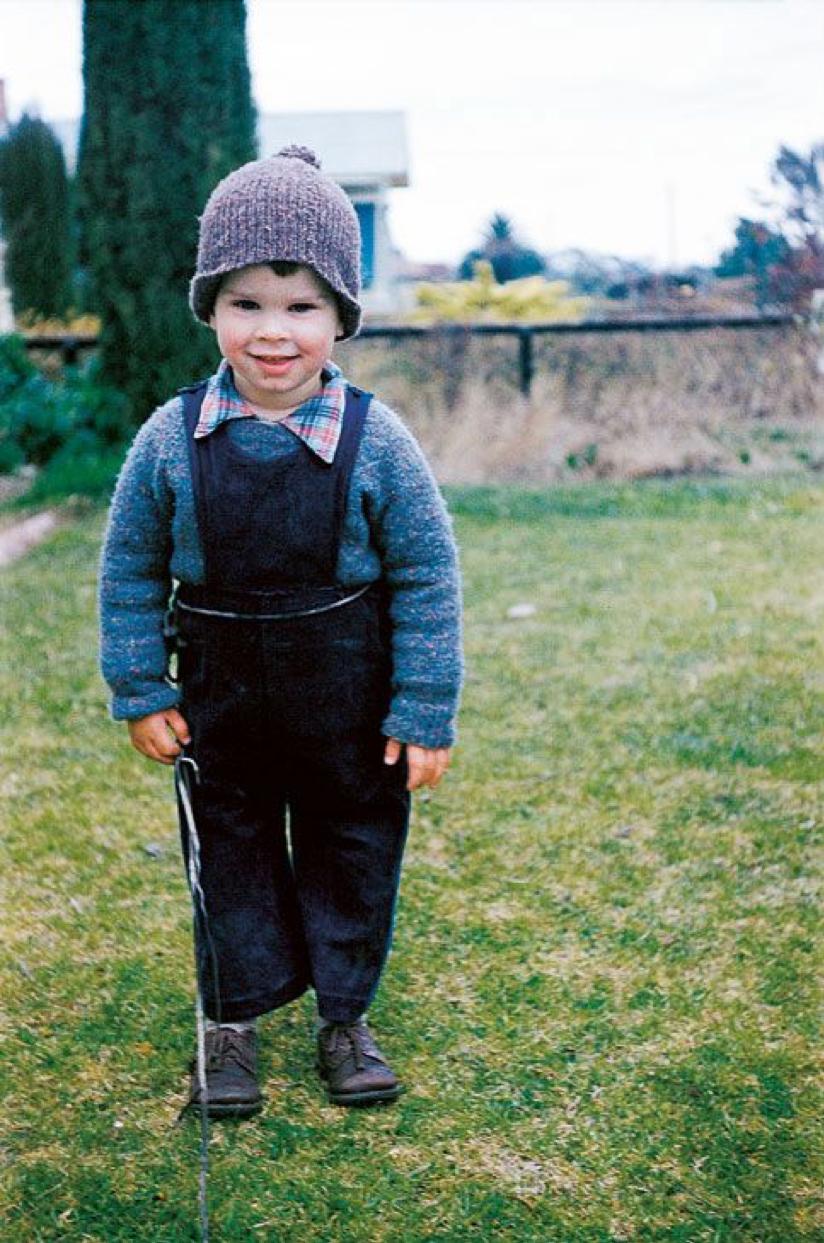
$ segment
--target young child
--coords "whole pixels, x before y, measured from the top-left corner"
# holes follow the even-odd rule
[[[113,717],[127,722],[133,745],[148,758],[170,765],[184,752],[198,765],[191,787],[208,924],[196,933],[207,1022],[207,1103],[212,1116],[253,1114],[263,1103],[256,1076],[256,1018],[313,989],[317,997],[317,1063],[334,1104],[359,1105],[394,1099],[402,1088],[365,1024],[390,944],[411,789],[438,784],[449,763],[461,676],[459,583],[454,543],[441,496],[414,440],[393,412],[348,382],[330,359],[333,343],[359,331],[360,238],[356,214],[343,190],[323,174],[311,150],[288,146],[276,156],[242,166],[218,185],[205,206],[190,300],[194,314],[214,329],[224,359],[215,375],[160,407],[140,429],[122,470],[111,508],[101,570],[102,669],[113,693]],[[163,622],[174,583],[179,685],[168,679]]]

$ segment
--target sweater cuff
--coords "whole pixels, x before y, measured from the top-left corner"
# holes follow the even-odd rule
[[[383,735],[392,737],[404,743],[430,748],[447,748],[453,746],[456,740],[455,713],[451,706],[423,705],[399,700],[394,703],[382,726]]]
[[[180,691],[170,684],[163,683],[142,694],[121,695],[113,694],[110,713],[115,721],[136,720],[156,712],[164,711],[178,705],[180,701]]]

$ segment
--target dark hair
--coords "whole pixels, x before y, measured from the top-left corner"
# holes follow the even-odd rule
[[[309,265],[298,262],[283,260],[272,260],[266,265],[279,277],[288,277],[294,275],[302,270],[309,270],[331,300],[338,301],[337,295],[326,279],[317,272],[314,268]]]
[[[279,277],[288,277],[297,273],[304,265],[297,262],[282,260],[273,260],[268,263],[269,268]]]

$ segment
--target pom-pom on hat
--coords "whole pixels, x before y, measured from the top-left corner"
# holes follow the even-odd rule
[[[189,301],[196,318],[209,323],[220,282],[226,274],[246,266],[281,260],[306,265],[320,275],[337,295],[344,339],[354,336],[360,327],[360,230],[353,205],[341,187],[321,171],[317,156],[307,147],[292,145],[281,149],[276,155],[243,165],[223,179],[213,191],[201,215],[197,267],[190,288]]]

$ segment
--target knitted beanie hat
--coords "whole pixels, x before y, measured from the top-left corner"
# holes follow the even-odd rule
[[[306,265],[324,278],[337,297],[344,339],[356,335],[360,325],[360,232],[356,213],[344,189],[320,171],[320,162],[309,148],[294,145],[283,148],[274,156],[245,164],[224,178],[216,187],[207,202],[201,219],[196,273],[190,285],[189,303],[196,317],[208,324],[222,277],[244,266],[282,260]]]

